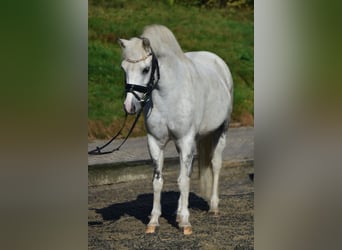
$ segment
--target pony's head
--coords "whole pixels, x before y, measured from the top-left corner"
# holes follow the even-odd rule
[[[153,81],[155,71],[154,60],[154,55],[150,45],[150,41],[146,38],[131,38],[130,40],[120,39],[118,41],[122,49],[123,59],[121,66],[125,73],[126,81],[126,98],[124,102],[124,107],[125,111],[129,114],[133,114],[139,111],[142,107],[142,105],[146,100],[148,92],[152,90],[150,85],[154,83]]]

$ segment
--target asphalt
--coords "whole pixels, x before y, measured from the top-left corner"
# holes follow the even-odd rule
[[[88,155],[88,167],[96,167],[98,168],[106,166],[131,165],[149,164],[151,161],[148,151],[147,144],[147,137],[139,137],[137,138],[129,138],[119,150],[110,154],[102,155]],[[250,127],[241,127],[239,128],[231,128],[228,130],[226,147],[223,153],[223,161],[224,165],[237,164],[254,161],[254,128]],[[174,143],[170,142],[166,147],[165,152],[164,150],[165,161],[173,161],[178,160],[178,155]],[[88,150],[91,150],[106,143],[106,140],[96,140],[88,143]],[[115,148],[121,143],[121,140],[117,140],[105,149],[108,150]]]

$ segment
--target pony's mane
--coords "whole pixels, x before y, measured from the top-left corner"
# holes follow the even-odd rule
[[[153,50],[157,57],[161,57],[169,54],[172,53],[176,54],[179,58],[185,57],[185,56],[179,44],[174,35],[167,27],[160,25],[153,24],[155,25],[150,25],[145,27],[143,31],[142,37],[145,37],[149,39]]]

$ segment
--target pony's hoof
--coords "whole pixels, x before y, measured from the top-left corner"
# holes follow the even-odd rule
[[[148,225],[146,228],[145,234],[146,232],[146,234],[155,233],[156,227],[157,226],[152,225]]]
[[[192,233],[192,227],[190,226],[185,226],[183,229],[184,236],[185,235],[191,235]]]

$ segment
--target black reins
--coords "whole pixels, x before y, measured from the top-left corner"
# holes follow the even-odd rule
[[[111,150],[107,151],[101,151],[116,139],[121,133],[126,123],[128,114],[126,112],[124,121],[122,126],[116,135],[111,138],[108,142],[101,146],[87,152],[90,155],[102,155],[112,153],[119,150],[124,143],[125,143],[132,132],[144,108],[146,103],[150,100],[152,92],[156,87],[160,78],[160,74],[158,61],[151,48],[151,52],[145,59],[149,56],[152,56],[151,72],[150,79],[146,87],[144,86],[134,84],[130,84],[126,82],[125,93],[132,93],[137,99],[141,104],[141,108],[137,114],[135,119],[128,133],[124,139],[119,146]],[[135,92],[143,93],[143,97],[141,99]],[[157,78],[155,82],[155,72],[157,74]],[[133,61],[127,60],[133,63],[140,61]]]
[[[120,144],[119,146],[111,150],[107,151],[102,151],[102,150],[115,140],[121,133],[122,130],[125,126],[127,119],[127,118],[128,115],[126,111],[124,122],[123,125],[115,136],[112,137],[108,142],[101,146],[89,151],[88,152],[89,155],[102,155],[112,153],[119,150],[124,143],[125,143],[132,132],[142,112],[142,108],[137,114],[135,119],[128,133],[124,139]]]

